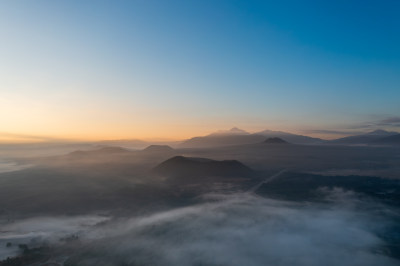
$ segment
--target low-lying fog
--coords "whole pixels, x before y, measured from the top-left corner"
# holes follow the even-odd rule
[[[45,243],[58,244],[59,240],[74,234],[80,234],[88,230],[91,230],[93,226],[109,219],[109,217],[96,215],[94,216],[74,216],[70,217],[66,216],[60,217],[40,217],[14,221],[2,221],[0,235],[0,260],[3,260],[9,257],[15,256],[19,254],[20,250],[18,245],[29,244],[30,247],[39,247]]]
[[[380,235],[385,234],[391,225],[389,217],[397,215],[389,209],[373,202],[363,203],[352,193],[339,190],[334,190],[327,193],[328,203],[296,203],[269,199],[246,193],[227,195],[210,194],[203,197],[204,203],[157,213],[151,215],[128,218],[115,218],[103,216],[59,217],[44,217],[30,219],[4,224],[0,238],[2,254],[7,250],[4,243],[19,238],[32,239],[37,242],[49,242],[63,248],[60,239],[73,235],[80,236],[71,255],[66,261],[64,265],[248,265],[398,265],[398,261],[385,256],[385,244]]]
[[[0,173],[9,172],[20,170],[33,166],[30,164],[22,164],[12,160],[6,159],[1,159],[0,157]]]

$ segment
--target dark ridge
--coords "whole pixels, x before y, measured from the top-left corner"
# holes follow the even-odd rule
[[[169,146],[167,145],[151,145],[142,150],[144,152],[174,152],[175,150]]]
[[[163,162],[153,169],[158,174],[166,176],[177,177],[184,177],[189,179],[193,177],[211,177],[215,176],[220,177],[239,177],[246,178],[250,177],[254,174],[253,170],[236,160],[228,160],[218,161],[205,158],[196,158],[180,156],[176,156]]]
[[[383,130],[379,129],[365,134],[366,135],[372,135],[385,136],[389,136],[394,134],[397,132],[390,132]]]
[[[373,144],[381,144],[396,145],[400,145],[400,134],[390,136],[381,138],[374,141]]]
[[[396,132],[390,132],[383,130],[376,130],[365,134],[350,136],[329,141],[331,142],[329,143],[340,144],[351,144],[349,145],[358,144],[366,144],[373,143],[378,140],[382,138],[390,137],[391,136],[398,135],[398,133]]]
[[[287,200],[304,201],[316,200],[317,201],[324,200],[324,195],[329,191],[335,190],[352,191],[360,194],[359,196],[363,195],[377,199],[383,200],[387,203],[398,206],[400,199],[400,180],[383,178],[370,176],[357,176],[353,175],[347,176],[328,176],[306,173],[288,172],[277,178],[260,186],[256,193],[260,195]]]
[[[284,140],[280,138],[276,137],[271,137],[273,138],[269,138],[264,141],[264,143],[271,144],[286,144],[289,143]]]

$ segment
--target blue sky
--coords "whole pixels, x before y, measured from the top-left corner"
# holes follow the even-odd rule
[[[0,6],[0,59],[0,132],[73,138],[123,138],[128,137],[155,138],[160,137],[181,138],[235,126],[254,131],[270,128],[310,134],[328,130],[348,132],[370,130],[376,127],[399,130],[400,111],[400,1],[146,1],[39,1],[1,1]]]

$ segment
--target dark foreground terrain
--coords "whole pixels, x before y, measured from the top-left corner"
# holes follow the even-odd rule
[[[113,147],[86,148],[61,155],[41,155],[7,158],[7,170],[0,174],[0,265],[398,265],[400,260],[400,151],[396,146],[296,145],[277,139],[263,142],[219,147],[174,149],[167,146],[152,146],[142,150]],[[11,170],[9,162],[15,162],[16,167]]]

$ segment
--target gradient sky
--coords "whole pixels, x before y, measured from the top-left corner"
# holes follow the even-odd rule
[[[76,139],[164,138],[179,139],[237,126],[252,131],[267,129],[282,130],[317,136],[330,137],[382,128],[399,131],[400,124],[400,1],[206,1],[154,1],[150,0],[132,1],[31,1],[8,0],[0,2],[0,139],[42,138],[40,137]]]

